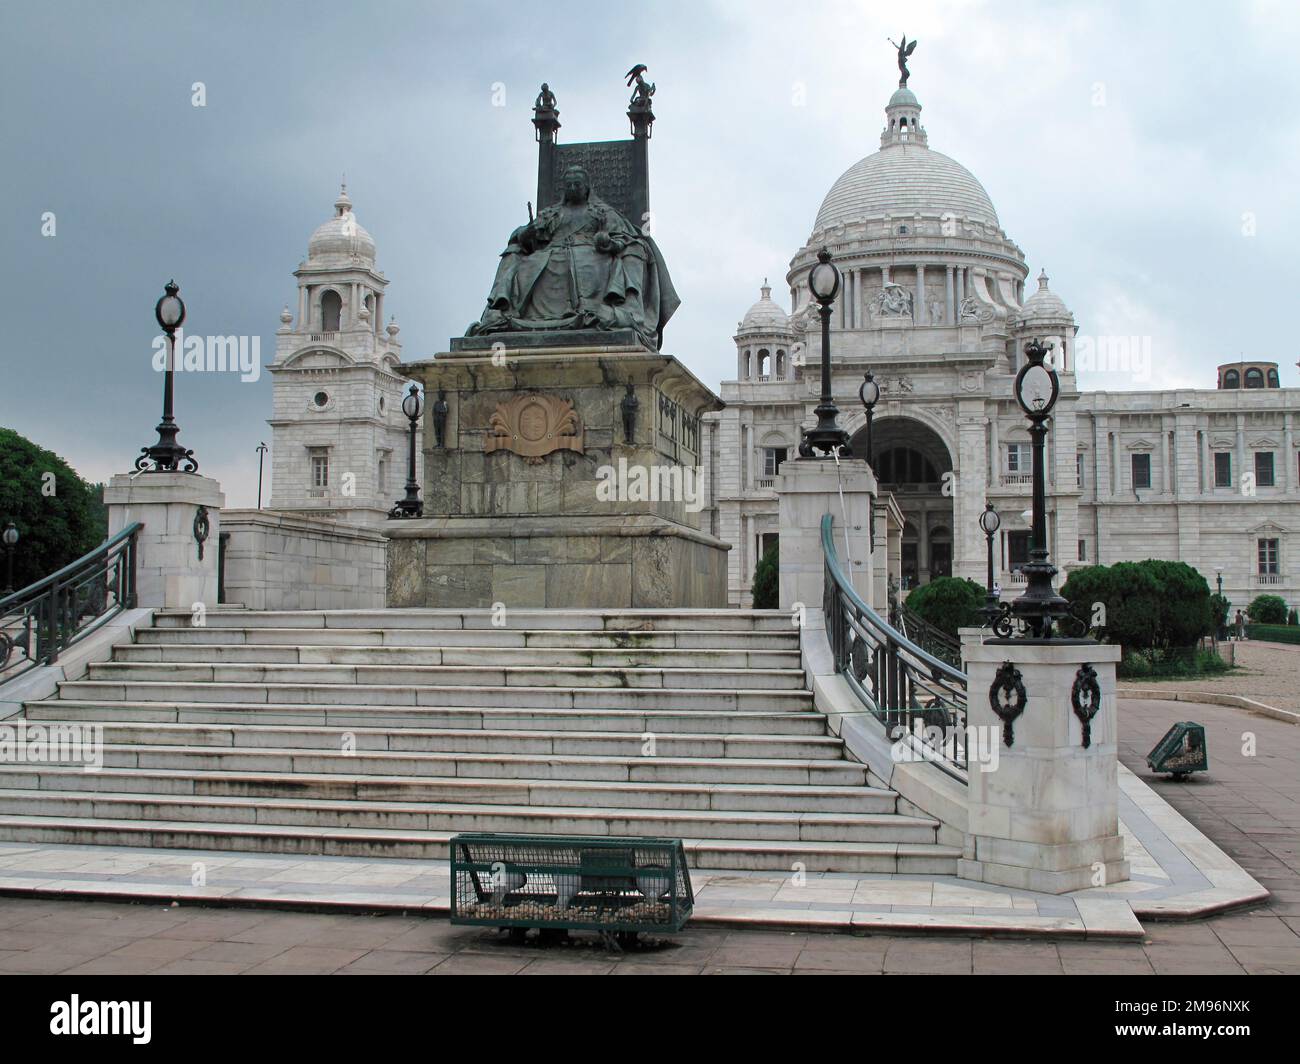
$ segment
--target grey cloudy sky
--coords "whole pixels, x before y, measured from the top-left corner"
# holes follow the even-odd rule
[[[536,190],[530,106],[543,79],[558,95],[564,141],[627,136],[625,70],[644,61],[658,87],[650,174],[656,230],[684,304],[667,331],[667,346],[709,384],[734,374],[733,330],[766,274],[781,294],[788,260],[807,238],[820,201],[840,172],[878,147],[884,104],[898,77],[888,36],[920,38],[911,66],[931,147],[963,162],[983,183],[1035,274],[1044,265],[1086,334],[1150,336],[1154,363],[1149,383],[1118,373],[1082,377],[1083,388],[1213,387],[1213,366],[1241,355],[1280,361],[1284,385],[1297,384],[1293,318],[1300,167],[1300,4],[912,2],[903,9],[860,0],[571,2],[129,2],[4,4],[0,24],[0,117],[3,325],[0,421],[58,452],[93,480],[124,470],[154,435],[162,384],[150,365],[154,302],[169,276],[181,283],[194,333],[262,335],[263,362],[272,356],[280,306],[295,299],[293,273],[313,229],[328,217],[344,171],[358,219],[374,236],[408,359],[432,356],[479,314],[501,246]],[[257,441],[269,438],[270,375],[252,383],[200,374],[178,381],[178,419],[205,472],[222,480],[232,506],[254,502]],[[57,236],[41,236],[44,211],[56,212]],[[205,82],[206,107],[191,106],[193,82]]]

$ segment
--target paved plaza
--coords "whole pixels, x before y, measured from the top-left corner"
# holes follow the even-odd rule
[[[90,974],[277,973],[587,973],[592,974],[791,973],[1300,974],[1300,728],[1231,707],[1149,701],[1122,703],[1121,760],[1272,893],[1263,906],[1202,920],[1165,922],[1143,917],[1141,938],[1123,941],[870,933],[838,934],[691,926],[668,942],[619,955],[607,953],[585,935],[560,946],[512,945],[492,931],[454,926],[437,916],[345,914],[0,897],[0,972]],[[1142,759],[1171,721],[1193,718],[1207,727],[1211,773],[1178,784],[1150,777]]]

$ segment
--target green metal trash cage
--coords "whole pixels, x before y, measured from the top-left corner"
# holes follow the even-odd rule
[[[1153,771],[1171,773],[1175,780],[1181,780],[1191,773],[1209,769],[1204,726],[1194,722],[1179,722],[1174,724],[1148,755],[1147,764]]]
[[[451,923],[519,929],[536,928],[630,933],[679,931],[692,914],[694,897],[681,839],[523,835],[478,833],[456,835],[451,841]]]

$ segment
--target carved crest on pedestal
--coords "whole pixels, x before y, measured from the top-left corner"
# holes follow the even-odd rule
[[[526,394],[517,396],[499,404],[491,416],[484,444],[485,453],[507,450],[524,457],[529,464],[539,465],[547,455],[557,450],[584,451],[583,425],[572,401],[545,394]]]

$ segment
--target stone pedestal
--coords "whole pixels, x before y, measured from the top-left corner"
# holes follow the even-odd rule
[[[826,512],[833,515],[836,554],[844,571],[850,575],[855,589],[867,604],[876,608],[871,543],[872,500],[878,484],[867,463],[858,459],[814,459],[798,458],[782,462],[776,484],[779,500],[780,608],[788,611],[797,603],[820,609],[823,600],[824,580],[824,559],[821,538],[821,521]]]
[[[963,632],[963,654],[968,676],[968,725],[978,731],[970,736],[969,827],[959,871],[964,878],[1051,893],[1060,893],[1127,880],[1128,868],[1118,827],[1118,799],[1115,667],[1121,648],[1082,640],[1051,642],[989,638]],[[1005,662],[1017,671],[1026,697],[1023,712],[1011,723],[1013,745],[1005,745],[1003,720],[993,711],[990,693]],[[1083,724],[1072,707],[1072,689],[1086,664],[1095,671],[1101,706],[1090,722],[1089,746],[1084,747]],[[975,750],[990,752],[996,743],[996,757],[976,759]]]
[[[387,605],[464,608],[506,606],[570,608],[718,608],[726,606],[726,545],[700,528],[709,501],[702,475],[700,415],[722,404],[678,359],[640,346],[633,333],[518,334],[456,339],[450,351],[400,368],[426,388],[424,519],[389,521]],[[434,410],[441,393],[447,405],[440,444]]]
[[[208,607],[217,605],[220,510],[225,500],[218,481],[194,474],[161,472],[115,475],[104,491],[110,537],[134,522],[144,523],[137,542],[137,606],[188,609],[200,603]],[[202,547],[196,538],[196,519],[202,506],[206,508],[207,528]]]

